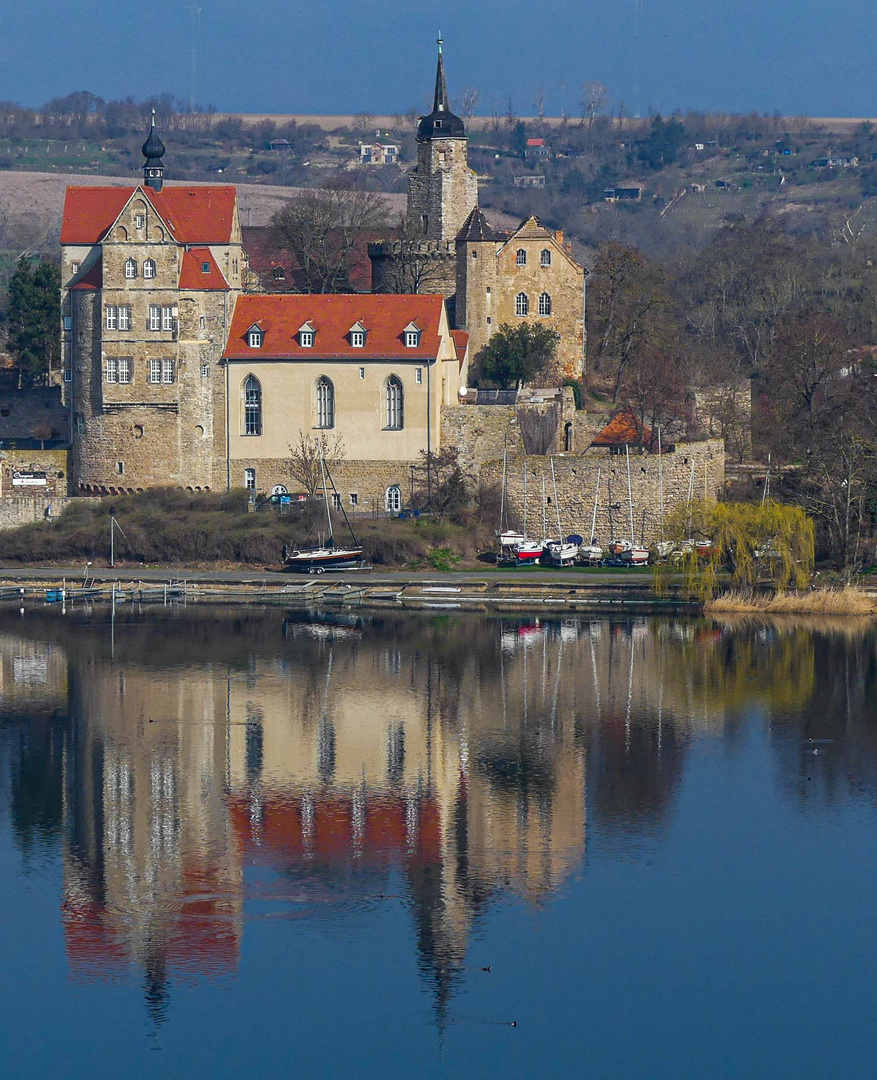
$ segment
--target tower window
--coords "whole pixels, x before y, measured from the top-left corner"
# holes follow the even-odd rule
[[[260,381],[250,374],[244,382],[244,429],[243,434],[247,436],[259,436],[262,432],[262,394]]]
[[[543,267],[549,267],[552,261],[552,257],[550,249],[542,249],[540,256],[540,265]]]
[[[327,429],[335,427],[335,399],[334,386],[331,380],[325,376],[321,376],[316,383],[317,427]]]
[[[137,262],[132,258],[128,258],[125,263],[124,271],[126,279],[135,279],[137,276]]]
[[[520,292],[515,299],[515,314],[519,317],[527,316],[529,312],[529,301],[526,293]]]
[[[541,316],[550,316],[552,311],[552,304],[550,294],[544,292],[540,294],[538,301],[538,314]]]
[[[525,266],[527,263],[527,254],[525,249],[517,249],[516,254],[515,261],[517,266]]]
[[[151,259],[147,259],[143,265],[143,275],[144,279],[154,279],[156,274],[156,263]]]
[[[404,394],[403,385],[398,376],[392,375],[386,380],[385,387],[386,429],[393,430],[401,430],[404,426]]]

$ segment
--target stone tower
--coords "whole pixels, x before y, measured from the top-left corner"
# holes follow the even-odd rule
[[[459,230],[478,204],[477,175],[468,167],[466,134],[463,120],[450,111],[443,60],[442,41],[439,37],[433,111],[420,119],[417,132],[417,164],[409,175],[405,237],[401,240],[372,243],[368,249],[372,265],[372,289],[376,292],[405,292],[442,293],[447,297],[452,318],[457,277],[455,241]]]
[[[495,328],[495,317],[497,298],[497,251],[505,239],[490,224],[480,208],[475,206],[456,237],[456,327],[470,332],[470,342],[475,339],[479,348],[487,341]]]

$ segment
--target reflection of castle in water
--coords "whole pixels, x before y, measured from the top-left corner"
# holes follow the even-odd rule
[[[493,896],[511,893],[539,905],[584,863],[587,784],[589,828],[605,835],[659,827],[678,786],[688,732],[725,726],[724,705],[736,692],[723,653],[736,647],[735,675],[751,698],[756,659],[704,624],[586,623],[506,623],[474,619],[385,619],[358,628],[353,621],[319,624],[212,610],[165,620],[158,615],[123,625],[90,624],[88,633],[56,619],[30,619],[0,634],[0,701],[5,712],[29,718],[30,758],[44,746],[46,789],[55,777],[65,879],[62,918],[70,968],[81,977],[108,975],[134,966],[143,973],[147,1001],[157,1020],[164,1012],[171,974],[229,972],[237,965],[248,901],[313,915],[380,902],[397,890],[415,922],[420,964],[441,1011],[462,968],[473,926]],[[789,695],[806,694],[805,663],[789,660]],[[35,799],[24,796],[12,809],[25,824]],[[35,729],[40,716],[55,719],[43,743]],[[779,693],[774,669],[769,693]]]

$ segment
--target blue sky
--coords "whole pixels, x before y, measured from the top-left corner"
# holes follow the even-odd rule
[[[877,24],[873,5],[861,0],[723,0],[487,0],[434,4],[397,0],[311,0],[193,0],[202,6],[197,99],[223,110],[263,112],[390,113],[423,106],[430,89],[437,31],[443,31],[451,95],[464,86],[478,87],[484,112],[494,100],[506,106],[510,95],[517,113],[530,114],[535,91],[542,86],[548,112],[558,114],[564,94],[568,110],[575,114],[583,81],[596,78],[607,85],[614,105],[621,101],[633,112],[692,108],[856,116],[877,115]],[[6,44],[0,76],[0,98],[33,105],[74,90],[88,89],[104,97],[143,96],[165,91],[189,100],[192,17],[184,0],[30,0],[0,0],[0,20]]]

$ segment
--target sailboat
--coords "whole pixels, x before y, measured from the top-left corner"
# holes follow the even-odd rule
[[[563,539],[560,515],[560,510],[557,492],[556,476],[553,458],[551,458],[551,467],[555,506],[557,516],[558,538],[546,541],[545,547],[551,562],[556,565],[569,565],[575,562],[579,553],[579,544]]]
[[[534,541],[528,537],[527,522],[528,469],[526,459],[524,465],[523,527],[524,538],[515,546],[515,555],[519,564],[536,564],[543,554],[544,546],[541,541]]]
[[[644,565],[648,562],[649,553],[648,548],[636,545],[633,540],[634,532],[633,508],[629,454],[629,446],[625,446],[630,520],[630,529],[631,541],[620,553],[620,559],[627,565]]]
[[[516,557],[516,547],[526,539],[525,535],[518,531],[509,529],[506,524],[507,472],[507,450],[504,449],[503,464],[503,476],[501,494],[500,527],[496,534],[500,547],[500,560],[512,559]]]
[[[587,563],[591,565],[598,565],[603,560],[603,550],[596,540],[596,521],[601,475],[601,467],[598,468],[593,511],[590,543],[579,545],[579,556]]]
[[[362,561],[363,550],[357,541],[348,517],[342,503],[342,512],[353,541],[353,545],[346,547],[336,547],[332,519],[330,510],[327,478],[328,470],[324,462],[321,445],[320,450],[320,464],[329,534],[329,542],[323,546],[289,551],[285,546],[283,554],[284,568],[294,572],[306,572],[312,574],[321,574],[327,570],[352,569]],[[329,475],[328,479],[335,491],[335,486]]]

